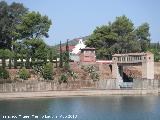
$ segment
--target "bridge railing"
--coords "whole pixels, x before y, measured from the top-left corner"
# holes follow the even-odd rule
[[[142,62],[142,57],[140,56],[124,56],[120,57],[117,57],[117,62],[120,63],[133,63]]]

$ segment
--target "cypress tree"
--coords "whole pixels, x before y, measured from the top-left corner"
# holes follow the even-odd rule
[[[62,55],[62,51],[61,40],[60,43],[60,54],[59,67],[62,68],[63,66],[63,60]]]
[[[53,61],[53,54],[52,49],[50,49],[49,54],[49,59],[52,64]]]
[[[66,49],[66,62],[69,63],[69,49],[68,40],[67,38]]]

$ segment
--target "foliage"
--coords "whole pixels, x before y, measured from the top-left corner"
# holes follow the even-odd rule
[[[66,45],[66,50],[65,55],[66,57],[65,62],[69,63],[69,59],[70,61],[69,56],[69,50],[68,39]]]
[[[34,72],[39,75],[42,75],[43,73],[44,66],[41,65],[43,64],[36,64],[32,67],[34,71]]]
[[[49,62],[53,62],[53,52],[50,48],[48,51],[49,52],[48,55],[48,59],[51,61]]]
[[[22,80],[26,80],[31,77],[30,73],[27,69],[23,67],[19,72],[19,78],[24,79]]]
[[[63,58],[62,51],[61,40],[60,42],[60,54],[59,67],[62,68],[63,66]]]
[[[13,57],[13,53],[8,49],[0,49],[0,58],[6,58],[4,59],[12,58]]]
[[[150,42],[150,37],[149,28],[149,24],[147,23],[145,23],[143,24],[136,29],[136,33],[138,41],[140,41],[141,50],[142,52],[146,52],[148,50]]]
[[[5,79],[9,78],[9,72],[5,69],[1,67],[0,68],[0,79]]]
[[[160,46],[159,42],[157,43],[151,43],[150,46],[149,51],[153,53],[154,55],[154,61],[156,62],[160,61]]]
[[[24,65],[23,59],[25,59],[27,54],[26,53],[25,46],[22,42],[18,41],[13,41],[12,44],[14,48],[14,55],[15,59],[14,60],[16,65],[17,65],[17,59],[19,59],[20,57],[21,61],[21,68],[25,66]],[[16,67],[17,66],[15,66],[15,67]]]
[[[42,74],[44,79],[48,80],[52,80],[53,78],[53,67],[52,63],[48,63],[44,65],[43,74]]]
[[[53,63],[53,59],[56,63],[56,69],[58,65],[57,64],[57,58],[59,58],[58,54],[59,56],[57,49],[53,48],[55,47],[48,46],[48,58],[50,61],[51,62],[52,61]]]
[[[76,72],[72,71],[70,71],[69,74],[72,78],[74,80],[76,80],[78,78],[78,74]]]
[[[13,2],[11,5],[8,5],[5,1],[1,1],[0,4],[0,9],[1,7],[0,12],[0,48],[4,48],[11,49],[11,45],[12,41],[17,39],[18,37],[18,35],[16,27],[21,21],[21,17],[27,13],[28,12],[27,8],[24,7],[23,4]]]
[[[6,64],[5,59],[11,59],[13,57],[13,53],[8,49],[0,49],[0,59],[2,59],[2,67],[5,68]]]
[[[144,51],[148,48],[148,45],[150,41],[149,36],[150,36],[149,31],[149,26],[147,23],[143,24],[139,27],[136,30],[134,26],[134,25],[131,20],[130,20],[125,16],[119,16],[121,17],[117,17],[115,21],[111,23],[110,21],[108,24],[109,25],[105,25],[96,28],[86,41],[85,44],[90,47],[95,47],[96,49],[97,58],[106,59],[111,59],[111,55],[117,53],[135,52],[139,52]]]
[[[160,50],[158,50],[154,48],[152,49],[148,50],[154,54],[154,60],[155,62],[159,62],[160,58]]]
[[[48,37],[48,32],[50,27],[52,23],[51,20],[49,20],[47,16],[43,16],[38,12],[29,12],[29,13],[24,15],[23,17],[22,15],[22,21],[17,27],[18,30],[20,34],[21,40],[22,38],[31,39],[35,39],[44,37]]]
[[[23,4],[17,3],[14,2],[9,5],[5,1],[1,1],[0,4],[0,48],[4,49],[8,49],[12,51],[14,56],[14,67],[17,68],[17,59],[21,58],[21,68],[24,64],[23,59],[26,59],[26,67],[29,68],[33,64],[30,64],[29,59],[33,60],[32,63],[36,61],[42,61],[46,64],[47,58],[47,49],[48,49],[46,45],[42,39],[44,37],[48,37],[48,32],[51,25],[52,24],[48,17],[44,15],[42,15],[38,12],[29,12],[28,9],[23,6]],[[0,56],[3,56],[3,67],[5,67],[5,61],[7,54],[4,55],[0,54]],[[10,59],[10,64],[11,62],[11,57]],[[0,53],[2,52],[1,50]]]
[[[89,75],[93,81],[95,81],[99,80],[99,75],[96,71],[96,70],[95,66],[89,66],[91,65],[87,66],[87,68],[85,69],[89,74]]]
[[[69,71],[70,70],[70,66],[69,62],[66,62],[65,60],[64,65],[64,69],[65,71]]]
[[[68,81],[68,79],[67,74],[62,74],[59,79],[59,83],[61,84],[62,83],[67,83]]]
[[[32,65],[34,65],[34,62],[37,61],[37,62],[39,61],[43,61],[45,64],[47,60],[47,53],[48,49],[46,44],[45,44],[43,40],[39,39],[32,39],[28,40],[25,40],[23,44],[25,45],[26,54],[28,55],[25,55],[30,57],[32,61]]]

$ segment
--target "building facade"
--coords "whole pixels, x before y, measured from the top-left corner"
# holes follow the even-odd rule
[[[82,49],[81,48],[80,58],[80,62],[96,62],[95,48],[91,48],[87,47]]]

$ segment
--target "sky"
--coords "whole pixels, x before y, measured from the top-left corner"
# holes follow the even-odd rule
[[[97,26],[106,25],[111,21],[112,23],[118,15],[119,16],[125,15],[134,23],[135,27],[137,27],[146,22],[149,23],[150,27],[151,40],[152,42],[156,42],[160,41],[160,13],[159,15],[160,9],[160,0],[4,0],[9,4],[13,3],[11,2],[16,2],[23,3],[25,7],[26,7],[31,11],[38,11],[43,15],[47,15],[52,21],[52,25],[49,31],[49,38],[45,38],[45,42],[49,45],[52,45],[59,44],[60,41],[64,42],[68,39],[70,39],[87,36],[90,35]]]

